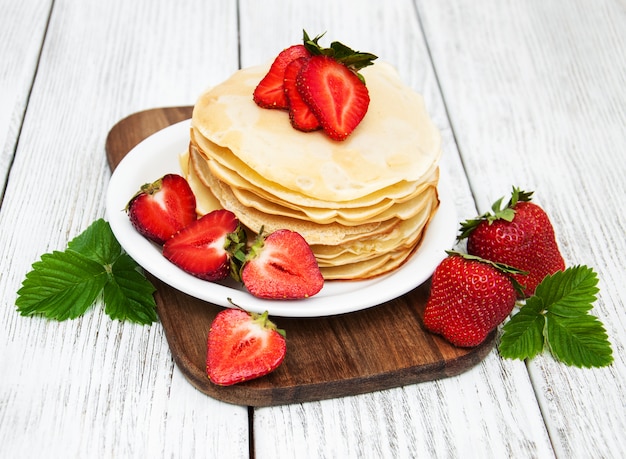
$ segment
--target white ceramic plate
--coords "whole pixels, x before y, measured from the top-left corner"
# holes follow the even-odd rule
[[[186,120],[163,129],[143,141],[130,151],[118,165],[111,177],[106,198],[107,218],[116,237],[128,254],[147,271],[169,285],[185,293],[202,300],[226,307],[230,306],[228,298],[246,310],[261,313],[266,310],[273,316],[294,317],[321,317],[351,312],[375,306],[398,297],[418,286],[428,279],[440,261],[446,256],[445,251],[453,246],[457,228],[457,221],[453,203],[448,191],[448,185],[443,176],[439,183],[440,207],[430,224],[420,247],[404,265],[390,274],[366,281],[328,281],[316,296],[302,300],[266,300],[255,298],[236,282],[213,283],[196,278],[184,272],[162,256],[160,248],[143,237],[134,229],[124,209],[131,197],[135,194],[142,184],[154,181],[167,173],[180,173],[178,156],[188,148],[190,121]]]

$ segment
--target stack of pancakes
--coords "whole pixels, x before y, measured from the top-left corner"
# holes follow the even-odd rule
[[[193,110],[189,150],[181,158],[183,169],[197,197],[199,215],[220,207],[231,210],[253,234],[263,229],[267,233],[283,228],[299,232],[311,246],[325,279],[365,279],[389,272],[400,266],[415,250],[439,204],[437,189],[441,151],[440,134],[428,116],[422,97],[401,82],[396,71],[384,62],[362,69],[370,95],[369,109],[363,121],[345,141],[332,141],[322,131],[304,133],[292,128],[286,111],[262,109],[252,99],[253,90],[267,72],[268,66],[240,70],[224,82],[202,94]]]

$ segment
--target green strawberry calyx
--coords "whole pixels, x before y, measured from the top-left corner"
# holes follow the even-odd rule
[[[506,205],[502,205],[504,197],[500,198],[492,204],[491,211],[483,214],[476,218],[467,220],[461,223],[457,240],[460,241],[468,237],[483,221],[487,221],[489,225],[498,220],[504,220],[511,223],[515,216],[515,207],[518,202],[528,202],[532,200],[533,191],[528,192],[524,191],[517,187],[513,186],[510,198]]]
[[[253,259],[257,258],[260,254],[264,246],[266,235],[263,226],[252,243],[248,244],[247,234],[240,225],[236,231],[228,235],[225,248],[230,255],[230,275],[235,281],[242,282],[241,274],[246,263]]]
[[[337,41],[331,43],[329,48],[325,48],[319,45],[319,41],[326,33],[321,34],[311,39],[305,30],[303,30],[303,43],[308,52],[313,56],[318,55],[325,55],[333,58],[353,71],[363,80],[362,76],[357,72],[363,68],[374,64],[372,62],[378,58],[376,55],[355,50]]]
[[[229,296],[227,300],[232,306],[245,312],[249,315],[252,322],[260,326],[261,328],[270,330],[275,331],[286,339],[286,331],[283,329],[279,329],[274,322],[269,319],[269,313],[267,310],[260,314],[258,313],[248,311],[243,308],[235,303],[233,301]]]
[[[126,205],[124,209],[126,211],[128,211],[133,200],[142,194],[153,195],[160,191],[162,188],[163,176],[153,182],[145,183],[139,188]]]
[[[263,249],[265,244],[265,240],[268,235],[265,232],[264,226],[262,226],[259,231],[255,239],[248,249],[248,251],[245,257],[245,262],[247,262],[258,257]]]
[[[247,234],[241,225],[238,225],[235,231],[227,235],[224,248],[229,254],[230,272],[230,276],[237,281],[241,281],[241,270],[246,260]]]

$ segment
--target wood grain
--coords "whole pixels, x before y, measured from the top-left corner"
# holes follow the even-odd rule
[[[626,249],[626,215],[623,210],[623,198],[626,194],[625,126],[626,122],[626,13],[624,1],[599,0],[592,5],[583,1],[568,2],[568,7],[557,1],[485,2],[486,15],[479,14],[474,1],[457,1],[452,8],[440,8],[437,0],[419,0],[418,5],[452,124],[479,212],[487,211],[494,200],[516,185],[535,192],[533,200],[545,209],[552,221],[560,248],[568,266],[586,264],[598,273],[600,291],[592,313],[602,321],[613,344],[615,363],[607,368],[584,370],[564,365],[546,353],[528,362],[528,371],[557,457],[623,457],[626,449],[626,356],[624,352],[626,320],[623,288],[626,272],[623,254]]]
[[[0,19],[0,63],[0,190],[4,188],[13,158],[29,96],[38,62],[41,44],[45,31],[45,25],[49,18],[52,1],[24,1],[9,6],[3,5],[2,21]]]
[[[154,0],[125,1],[6,0],[0,18],[0,134],[1,156],[0,261],[0,458],[129,457],[253,457],[260,459],[493,457],[538,458],[619,458],[626,452],[626,304],[624,298],[626,213],[622,208],[625,189],[626,113],[626,18],[623,0],[571,1],[417,0],[293,2],[284,0],[223,2]],[[445,164],[454,184],[453,195],[459,221],[477,215],[515,184],[536,190],[536,198],[552,215],[561,248],[569,262],[591,265],[598,271],[601,291],[593,311],[605,323],[617,358],[613,367],[590,370],[566,367],[545,354],[527,362],[502,359],[495,350],[473,368],[458,376],[354,396],[252,409],[221,402],[195,389],[174,362],[161,324],[145,327],[109,320],[100,302],[81,319],[60,323],[21,317],[14,311],[15,294],[31,264],[44,252],[61,248],[104,212],[104,198],[110,173],[103,150],[108,130],[124,115],[148,108],[192,104],[202,89],[223,80],[238,68],[261,63],[300,37],[302,28],[374,53],[397,66],[403,78],[422,95],[443,137]]]
[[[192,384],[201,391],[217,399],[234,404],[254,406],[268,406],[326,399],[376,391],[460,374],[480,362],[494,346],[495,332],[481,345],[472,349],[457,348],[424,330],[421,319],[429,288],[428,282],[397,299],[367,310],[332,317],[301,319],[281,318],[277,325],[287,331],[288,352],[284,362],[276,371],[266,377],[229,387],[216,386],[209,381],[205,373],[206,339],[211,322],[221,307],[193,298],[150,276],[157,287],[157,310],[176,364]],[[171,107],[154,109],[136,113],[123,119],[111,129],[106,142],[106,153],[110,166],[113,170],[122,158],[145,137],[167,126],[190,117],[191,107]]]

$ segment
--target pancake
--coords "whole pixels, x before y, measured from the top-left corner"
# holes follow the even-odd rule
[[[421,212],[411,219],[399,222],[391,231],[382,236],[373,236],[360,239],[348,245],[312,245],[312,249],[321,264],[345,264],[348,260],[352,261],[367,259],[383,253],[391,252],[399,247],[415,245],[420,237],[422,233],[421,229],[428,223],[438,208],[438,202],[436,198],[424,207]],[[340,262],[341,257],[346,261]]]
[[[401,254],[408,255],[422,236],[423,229],[438,207],[437,187],[430,185],[422,196],[423,204],[417,204],[413,207],[419,210],[416,215],[404,220],[395,217],[381,222],[369,222],[363,225],[346,227],[337,223],[322,225],[309,221],[268,214],[249,207],[239,201],[230,188],[210,174],[198,178],[197,171],[192,160],[190,170],[193,171],[191,184],[203,183],[203,190],[194,189],[197,195],[215,197],[222,207],[232,210],[244,225],[256,233],[262,226],[267,233],[282,228],[289,228],[299,232],[311,246],[325,279],[354,279],[371,277],[373,270],[382,272],[381,264],[392,269],[406,259]],[[342,267],[343,269],[328,269]]]
[[[327,208],[334,209],[347,209],[359,207],[373,206],[385,200],[400,201],[414,197],[415,187],[432,175],[438,168],[436,162],[426,171],[423,178],[413,182],[401,181],[359,198],[343,202],[333,200],[329,201],[315,198],[284,187],[282,184],[269,181],[236,157],[233,153],[227,149],[194,134],[192,129],[191,142],[199,154],[206,159],[213,159],[212,172],[220,177],[220,179],[234,186],[256,190],[259,194],[264,193],[282,200],[295,206]]]
[[[403,264],[419,246],[429,222],[439,207],[438,189],[441,136],[427,114],[422,97],[400,82],[396,71],[389,64],[377,63],[361,71],[366,80],[371,99],[367,115],[353,133],[343,142],[331,140],[322,132],[303,133],[292,128],[286,111],[262,109],[252,101],[252,92],[267,70],[267,65],[241,70],[223,83],[203,93],[194,107],[188,152],[181,156],[181,167],[197,197],[197,211],[201,215],[221,206],[232,211],[252,236],[262,229],[267,233],[286,228],[301,234],[311,247],[325,280],[366,279],[393,271]]]
[[[269,214],[282,215],[323,224],[337,222],[347,226],[359,224],[376,219],[380,221],[395,217],[406,219],[411,217],[421,210],[420,203],[418,196],[423,194],[428,186],[436,185],[438,181],[438,169],[436,169],[426,181],[417,185],[410,195],[394,200],[387,198],[371,206],[337,209],[302,206],[269,194],[263,190],[250,185],[233,171],[226,172],[213,160],[205,161],[194,147],[194,152],[191,156],[194,168],[202,170],[201,175],[209,174],[228,185],[238,201],[247,207],[251,207]],[[204,169],[208,166],[208,170]]]
[[[384,225],[380,222],[372,222],[354,226],[345,226],[335,223],[321,225],[309,221],[296,219],[279,215],[272,215],[244,205],[238,201],[230,188],[210,174],[200,176],[203,183],[219,201],[222,207],[232,211],[244,225],[256,232],[263,226],[268,233],[285,228],[299,232],[309,244],[328,244],[335,245],[345,243],[369,235],[375,235],[392,229],[393,222]]]
[[[378,63],[362,70],[370,95],[369,111],[361,123],[345,141],[339,142],[331,140],[321,131],[306,133],[295,130],[291,125],[285,111],[261,109],[252,101],[251,93],[267,71],[267,66],[254,67],[238,71],[226,81],[201,95],[194,108],[192,119],[193,134],[198,138],[204,138],[224,148],[266,180],[315,199],[341,203],[363,197],[397,183],[419,181],[438,161],[441,154],[441,140],[439,132],[427,114],[423,98],[402,83],[396,71],[389,64]]]

